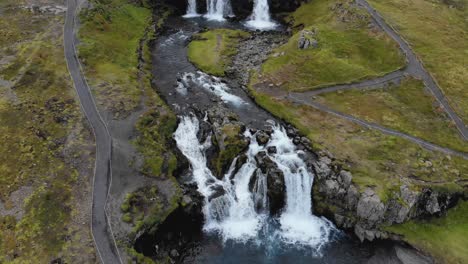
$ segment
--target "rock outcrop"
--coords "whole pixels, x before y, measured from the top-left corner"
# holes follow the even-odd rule
[[[367,240],[371,241],[380,238],[386,238],[390,235],[381,229],[382,226],[401,223],[410,219],[440,214],[455,204],[460,195],[450,195],[428,188],[418,189],[416,188],[412,189],[410,184],[403,184],[396,190],[392,192],[386,200],[382,200],[381,196],[377,192],[370,187],[360,191],[352,182],[353,175],[349,172],[341,169],[333,163],[333,158],[323,152],[313,166],[317,176],[315,183],[313,195],[315,213],[322,214],[335,221],[338,227],[345,229],[352,229],[361,241]]]

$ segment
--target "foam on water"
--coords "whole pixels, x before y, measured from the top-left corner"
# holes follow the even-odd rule
[[[191,18],[200,16],[201,15],[197,13],[197,5],[196,0],[188,0],[187,5],[187,10],[186,15],[182,16],[186,18]]]
[[[247,160],[234,176],[235,159],[228,173],[220,180],[215,177],[208,167],[205,151],[210,145],[210,137],[204,142],[199,142],[197,136],[199,128],[199,120],[193,116],[183,116],[174,137],[180,150],[189,160],[192,168],[193,178],[197,185],[200,192],[205,198],[203,210],[205,217],[204,231],[218,233],[225,242],[229,240],[243,243],[252,242],[266,246],[280,242],[284,244],[311,248],[313,252],[317,252],[330,241],[331,232],[335,230],[332,224],[324,218],[315,217],[312,213],[311,194],[313,179],[313,173],[309,172],[305,163],[300,157],[300,153],[281,126],[274,125],[271,141],[265,146],[260,146],[253,135],[249,131],[245,132],[245,136],[250,138],[251,142],[246,154]],[[278,222],[280,226],[271,231],[272,217],[265,211],[256,212],[255,208],[256,198],[266,199],[266,183],[260,183],[253,193],[249,191],[249,183],[254,173],[258,170],[254,156],[261,151],[265,151],[269,146],[274,146],[278,149],[276,154],[267,154],[278,166],[284,172],[286,188],[286,207],[278,219],[273,219],[273,222]],[[259,202],[267,204],[267,200]],[[218,192],[222,189],[221,196]]]
[[[220,21],[224,21],[226,17],[230,17],[234,16],[232,9],[230,0],[207,0],[207,13],[203,16],[209,20]]]
[[[229,103],[235,106],[240,106],[247,103],[241,98],[237,96],[230,93],[230,89],[227,84],[223,82],[220,78],[209,75],[200,71],[194,73],[183,73],[179,79],[177,83],[176,91],[186,96],[188,89],[199,87],[212,94],[218,97],[226,103]]]
[[[247,22],[246,21],[246,26],[255,29],[264,30],[268,30],[273,29],[277,27],[277,24],[271,19],[268,0],[255,0],[254,3],[254,8],[252,13]]]

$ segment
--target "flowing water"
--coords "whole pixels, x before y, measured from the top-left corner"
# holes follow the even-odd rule
[[[350,238],[335,228],[327,219],[312,215],[311,193],[314,175],[307,168],[300,152],[286,135],[282,127],[266,120],[275,120],[272,116],[257,106],[233,79],[226,78],[220,79],[198,71],[187,59],[187,40],[203,27],[231,26],[231,23],[211,21],[200,19],[189,20],[171,17],[165,34],[161,35],[155,43],[153,52],[154,74],[154,83],[165,100],[180,117],[180,123],[174,135],[178,148],[189,160],[191,167],[191,178],[197,185],[199,191],[204,197],[203,213],[205,218],[202,236],[195,238],[197,245],[185,252],[181,262],[187,263],[365,263],[374,253],[377,247],[373,244],[362,244],[354,238]],[[233,166],[223,178],[217,179],[207,166],[206,152],[211,142],[209,137],[201,143],[197,135],[202,121],[190,114],[194,107],[200,111],[206,111],[218,104],[222,104],[237,115],[246,126],[258,129],[264,129],[268,126],[273,126],[274,132],[267,146],[260,146],[248,129],[245,135],[251,139],[247,154],[247,160],[238,171]],[[286,189],[286,204],[281,215],[271,217],[268,212],[267,185],[266,177],[259,177],[252,188],[248,185],[254,172],[258,173],[255,155],[269,146],[277,146],[277,154],[268,154],[270,158],[284,174]],[[151,241],[141,240],[138,247],[150,257],[154,252],[154,245]]]
[[[184,17],[188,18],[197,17],[201,15],[197,13],[197,5],[196,0],[188,0],[187,7],[186,15]]]
[[[234,16],[230,0],[207,0],[207,12],[205,16],[208,20],[223,21],[225,20],[225,17],[230,17]]]
[[[272,21],[269,8],[268,0],[255,0],[254,2],[254,6],[253,11],[246,24],[248,27],[256,29],[265,30],[273,29],[277,27],[276,23]]]
[[[311,194],[313,175],[308,169],[304,161],[300,158],[299,153],[292,141],[281,126],[273,125],[273,133],[270,142],[265,146],[260,146],[253,135],[248,130],[245,134],[251,142],[247,152],[247,162],[234,174],[235,159],[229,171],[222,180],[218,180],[209,169],[204,151],[210,146],[210,137],[204,142],[199,142],[197,138],[199,127],[199,122],[195,116],[184,116],[175,134],[175,139],[180,150],[189,160],[192,168],[193,180],[197,183],[199,191],[205,198],[204,212],[205,216],[205,231],[219,234],[224,242],[232,241],[240,243],[253,243],[269,248],[273,242],[308,247],[318,255],[322,247],[330,241],[332,232],[337,232],[333,226],[328,220],[314,216],[311,211]],[[255,158],[258,153],[272,146],[277,148],[277,154],[267,154],[277,165],[284,175],[286,188],[286,206],[285,210],[278,219],[269,216],[266,209],[259,212],[255,209],[255,204],[259,203],[264,209],[268,203],[266,192],[266,177],[260,177],[253,191],[249,192],[249,183],[253,174],[259,171]]]

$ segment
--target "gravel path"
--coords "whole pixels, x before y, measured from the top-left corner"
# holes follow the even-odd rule
[[[407,66],[403,69],[390,73],[384,76],[351,84],[345,84],[332,86],[301,93],[306,95],[313,96],[325,93],[351,89],[364,89],[379,88],[391,83],[398,83],[407,75],[412,76],[423,81],[425,85],[443,108],[449,117],[455,124],[461,135],[464,140],[468,140],[468,129],[460,117],[456,113],[450,105],[447,99],[431,75],[426,69],[413,51],[408,43],[399,35],[395,29],[388,25],[380,14],[365,0],[356,0],[357,4],[366,9],[371,16],[375,24],[379,26],[384,31],[393,39],[397,42],[400,48],[406,56],[407,62]]]
[[[91,126],[95,136],[96,148],[96,159],[94,175],[92,215],[92,222],[91,226],[93,238],[95,242],[98,253],[102,263],[122,263],[114,238],[105,207],[107,201],[109,188],[112,178],[111,164],[112,146],[112,140],[106,125],[97,109],[94,99],[81,69],[75,47],[76,18],[79,8],[80,0],[67,0],[67,11],[64,29],[64,48],[65,56],[69,72],[72,78],[81,106],[82,110]]]
[[[354,123],[360,125],[369,129],[374,129],[382,132],[389,135],[396,136],[406,139],[419,145],[429,150],[441,152],[449,155],[453,155],[468,159],[468,153],[461,152],[457,151],[434,144],[413,136],[391,129],[385,127],[375,123],[368,122],[340,112],[336,111],[314,101],[309,99],[305,98],[303,94],[299,93],[289,93],[287,97],[290,100],[297,103],[310,106],[316,109],[341,118],[345,119]]]

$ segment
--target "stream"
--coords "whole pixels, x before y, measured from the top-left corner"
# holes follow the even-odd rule
[[[277,120],[270,114],[256,105],[241,87],[237,79],[213,77],[198,70],[187,59],[187,47],[191,36],[203,28],[248,28],[248,23],[238,23],[214,20],[200,16],[196,12],[194,7],[190,6],[186,18],[170,17],[165,32],[157,40],[153,48],[153,64],[154,84],[163,98],[179,117],[180,122],[174,138],[180,151],[188,160],[191,166],[191,181],[195,182],[199,192],[204,198],[203,210],[204,220],[201,233],[193,236],[195,243],[185,252],[181,252],[180,263],[364,263],[371,259],[382,258],[386,260],[393,246],[391,242],[363,243],[339,230],[326,218],[313,215],[313,209],[311,194],[314,175],[305,164],[301,152],[287,135],[281,121]],[[207,166],[206,150],[210,147],[210,140],[200,141],[198,135],[201,118],[193,114],[194,109],[203,112],[220,104],[236,114],[247,129],[243,135],[251,140],[246,154],[247,160],[239,170],[233,171],[235,160],[228,173],[221,179],[216,178]],[[269,146],[275,146],[278,152],[266,154],[284,174],[286,190],[286,208],[278,215],[270,215],[268,211],[268,201],[266,197],[266,183],[260,176],[256,181],[253,190],[249,190],[249,182],[258,169],[255,157],[259,152],[265,152]],[[265,146],[260,146],[255,138],[255,129],[272,129],[271,141]],[[147,255],[151,255],[150,241],[146,237],[135,246]],[[219,189],[223,190],[222,194],[209,199]],[[249,21],[255,21],[255,17],[251,17]]]

